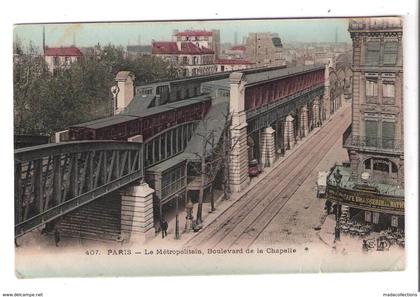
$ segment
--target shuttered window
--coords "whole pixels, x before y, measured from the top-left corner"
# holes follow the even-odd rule
[[[388,105],[392,105],[395,104],[395,86],[394,82],[390,82],[384,81],[382,85],[383,103],[384,104]]]
[[[369,65],[379,65],[380,59],[380,43],[378,42],[368,42],[367,47],[366,64]]]
[[[366,145],[372,147],[376,147],[377,145],[377,135],[378,125],[377,121],[370,120],[366,120],[365,123],[365,129],[366,141]]]
[[[383,64],[386,65],[395,65],[397,61],[398,49],[398,42],[386,42],[384,43],[384,47]]]
[[[395,129],[395,123],[393,122],[389,122],[385,121],[383,122],[382,123],[382,147],[391,149],[394,147]]]
[[[388,82],[384,82],[383,85],[383,97],[395,97],[395,87],[394,83]]]
[[[366,80],[366,97],[374,97],[378,95],[378,91],[377,80],[372,80],[368,79],[370,80]]]

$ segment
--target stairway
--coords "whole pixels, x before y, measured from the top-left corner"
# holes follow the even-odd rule
[[[118,195],[110,195],[98,199],[69,213],[62,218],[57,225],[57,227],[62,237],[69,237],[108,242],[111,241],[115,241],[119,239],[121,230],[121,197]]]

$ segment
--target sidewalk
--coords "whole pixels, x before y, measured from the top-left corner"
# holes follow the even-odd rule
[[[336,223],[334,214],[329,214],[322,225],[319,233],[319,237],[321,241],[333,250],[340,252],[345,254],[350,253],[361,253],[362,249],[363,239],[369,240],[370,239],[374,239],[378,237],[380,233],[373,232],[368,236],[366,238],[362,238],[358,236],[353,237],[348,234],[341,232],[340,236],[340,240],[335,242],[335,229]],[[390,250],[384,251],[404,252],[404,249],[399,247],[393,244],[389,249]],[[369,250],[369,253],[383,253],[383,251],[378,251],[374,248]]]

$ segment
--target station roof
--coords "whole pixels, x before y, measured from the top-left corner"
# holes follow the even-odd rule
[[[229,111],[229,104],[228,100],[216,100],[217,103],[213,105],[203,121],[200,122],[188,144],[183,152],[189,156],[185,156],[189,159],[197,159],[197,154],[202,156],[203,143],[204,139],[211,137],[211,134],[213,134],[215,146],[220,141],[223,130],[225,126],[226,116]],[[206,154],[211,154],[211,145],[208,145],[206,149]]]
[[[155,98],[155,96],[153,95],[136,95],[133,99],[128,105],[121,113],[121,114],[128,115],[135,113],[134,114],[140,111],[148,109],[151,104]]]
[[[148,172],[146,173],[151,173],[155,174],[157,173],[161,173],[167,170],[172,168],[177,165],[182,164],[180,163],[186,162],[186,158],[185,158],[181,155],[183,154],[176,156],[160,163],[151,167],[146,170]]]
[[[129,111],[116,115],[79,124],[70,126],[70,127],[74,127],[94,129],[98,129],[122,123],[133,120],[139,117],[143,117],[148,116],[181,107],[190,105],[195,103],[210,100],[212,98],[208,95],[201,95],[196,97],[195,97],[161,105],[156,107],[141,109],[148,103],[135,103],[130,107]],[[149,95],[146,99],[150,100]]]
[[[265,81],[271,80],[276,78],[285,77],[301,73],[308,72],[321,69],[325,69],[323,65],[307,65],[303,66],[300,66],[290,67],[262,72],[246,74],[246,78],[247,84],[252,84],[260,82]]]
[[[108,117],[95,120],[70,126],[70,127],[96,129],[98,129],[112,125],[120,124],[129,121],[134,120],[136,117],[131,116],[127,115],[117,115],[109,117]]]
[[[230,83],[229,78],[225,78],[223,79],[215,80],[203,83],[202,85],[205,86],[219,87],[224,88],[228,88],[230,87]]]

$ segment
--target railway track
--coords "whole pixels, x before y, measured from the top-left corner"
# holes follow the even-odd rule
[[[214,221],[207,226],[198,234],[186,243],[185,247],[212,248],[249,247],[256,239],[271,221],[282,209],[301,185],[324,157],[326,152],[333,146],[337,139],[337,135],[344,131],[350,122],[350,117],[344,118],[344,116],[349,110],[348,106],[337,113],[332,120],[315,135],[308,139],[263,179],[252,189],[235,202],[231,207],[226,210]]]

